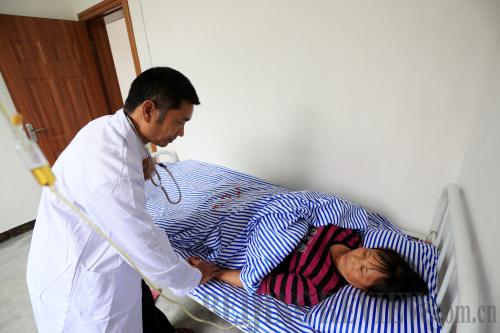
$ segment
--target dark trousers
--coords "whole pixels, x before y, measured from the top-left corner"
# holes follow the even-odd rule
[[[175,333],[175,330],[161,310],[159,310],[156,306],[152,295],[150,289],[143,280],[141,280],[142,290],[142,309],[143,329],[143,333]]]

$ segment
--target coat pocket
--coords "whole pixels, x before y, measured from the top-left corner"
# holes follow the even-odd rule
[[[83,324],[105,320],[109,320],[112,302],[116,287],[117,271],[107,272],[104,273],[91,271],[82,268],[80,271],[73,287],[72,300],[72,311],[76,319]]]

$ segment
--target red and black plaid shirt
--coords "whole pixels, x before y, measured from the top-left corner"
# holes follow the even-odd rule
[[[330,251],[330,247],[335,244],[342,244],[352,249],[358,248],[361,244],[361,236],[356,231],[349,229],[344,229],[334,225],[329,225],[325,227],[312,227],[294,251],[275,269],[263,280],[258,293],[272,296],[283,301],[288,304],[295,304],[303,306],[314,306],[346,284],[334,264]]]

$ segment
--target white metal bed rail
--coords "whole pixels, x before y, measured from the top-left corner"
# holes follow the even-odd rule
[[[443,332],[476,333],[486,332],[489,326],[480,322],[475,317],[486,298],[480,284],[476,257],[477,253],[473,251],[470,231],[473,227],[467,217],[465,204],[459,186],[450,183],[443,191],[440,197],[429,235],[430,239],[440,252],[438,263],[438,272],[439,276],[437,301],[441,309],[443,317]],[[470,315],[464,319],[464,314]]]

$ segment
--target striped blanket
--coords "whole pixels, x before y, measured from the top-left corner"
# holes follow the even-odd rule
[[[254,178],[235,173],[228,175],[229,170],[200,162],[188,161],[170,165],[171,172],[177,176],[183,196],[183,201],[177,206],[155,204],[157,199],[164,202],[163,193],[156,191],[148,183],[147,200],[149,209],[158,225],[167,231],[172,246],[184,255],[195,255],[225,267],[242,269],[241,277],[243,285],[249,294],[255,293],[264,277],[284,260],[306,234],[310,225],[321,226],[332,224],[351,229],[366,229],[366,212],[357,205],[333,196],[315,192],[290,192],[265,182],[260,183]],[[168,192],[175,195],[177,189],[169,182]],[[193,175],[203,173],[204,178],[193,178]],[[163,174],[162,179],[168,179],[168,174]]]
[[[262,279],[294,249],[306,233],[309,225],[320,226],[332,223],[345,228],[358,229],[362,235],[387,231],[391,236],[384,234],[379,238],[389,246],[411,255],[416,253],[423,258],[419,273],[436,261],[434,249],[428,249],[426,244],[411,244],[393,239],[404,234],[380,216],[367,212],[358,205],[336,197],[314,192],[292,192],[257,178],[222,167],[190,160],[167,165],[179,184],[180,193],[165,171],[159,169],[165,188],[174,201],[182,194],[182,201],[177,205],[168,204],[162,191],[148,182],[146,186],[147,208],[158,226],[165,230],[175,251],[184,258],[195,255],[224,267],[242,270],[241,278],[246,290],[236,288],[218,281],[212,281],[195,289],[190,296],[195,300],[234,324],[245,324],[240,328],[246,332],[353,332],[352,327],[361,323],[366,329],[380,327],[381,323],[373,316],[362,316],[367,311],[388,311],[384,299],[371,300],[350,286],[344,287],[337,298],[333,297],[313,308],[285,304],[269,296],[255,294]],[[433,296],[421,301],[431,310],[417,310],[418,316],[404,315],[402,321],[382,323],[387,330],[398,331],[411,323],[419,316],[420,323],[408,332],[439,332],[439,315]],[[339,310],[333,311],[333,305],[348,309],[354,300],[363,311],[356,312],[356,319],[347,323],[338,319],[334,313],[344,313]],[[415,300],[411,298],[398,303],[411,310]],[[425,279],[431,283],[435,283],[435,271]],[[398,316],[403,310],[392,307],[393,316]],[[356,296],[345,298],[348,293]],[[375,238],[376,244],[382,244]]]

